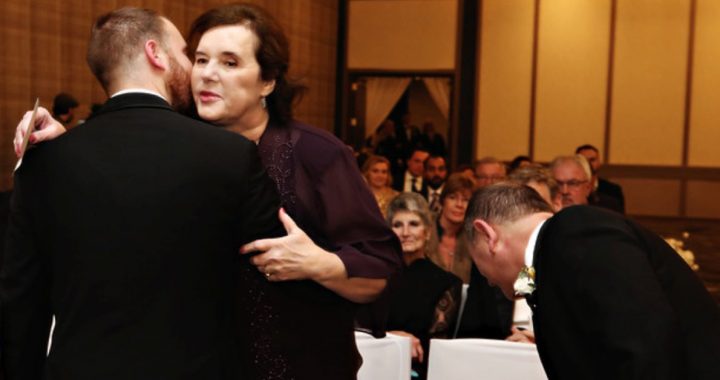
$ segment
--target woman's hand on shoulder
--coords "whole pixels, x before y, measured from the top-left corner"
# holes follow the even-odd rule
[[[337,255],[327,251],[316,245],[304,231],[296,225],[290,216],[281,209],[279,213],[279,218],[287,232],[286,236],[277,238],[256,240],[241,247],[241,253],[261,252],[251,258],[251,263],[271,281],[304,280],[313,280],[319,282],[347,277],[344,265]]]
[[[43,107],[38,107],[34,125],[35,130],[30,137],[28,144],[35,144],[40,142],[55,139],[67,131],[61,123],[53,119],[49,111]],[[29,128],[30,120],[32,116],[32,111],[27,111],[19,123],[16,128],[16,133],[13,142],[15,152],[17,157],[21,157],[25,135]]]

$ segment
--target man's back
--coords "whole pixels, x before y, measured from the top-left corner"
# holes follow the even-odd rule
[[[239,289],[235,274],[241,262],[236,249],[243,243],[278,231],[277,210],[279,203],[273,183],[263,172],[253,144],[243,138],[196,122],[173,112],[162,100],[152,95],[130,94],[111,99],[98,116],[58,139],[27,155],[17,177],[7,261],[2,279],[3,299],[9,299],[5,312],[6,366],[11,379],[14,370],[31,378],[42,371],[42,354],[50,314],[55,314],[57,322],[47,368],[48,379],[222,379],[235,377],[234,293]]]
[[[533,318],[535,323],[537,343],[543,363],[550,378],[656,378],[716,379],[720,374],[720,312],[700,281],[680,258],[660,238],[619,215],[592,207],[576,206],[567,208],[546,222],[538,238],[535,260],[537,290],[534,297],[537,303]]]

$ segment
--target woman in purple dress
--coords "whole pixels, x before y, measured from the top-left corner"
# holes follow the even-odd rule
[[[289,58],[288,42],[278,23],[262,8],[249,4],[233,4],[219,7],[204,13],[192,24],[188,41],[194,64],[191,77],[194,98],[199,116],[204,120],[239,133],[258,144],[261,158],[271,178],[276,182],[284,210],[280,215],[289,236],[253,242],[243,248],[244,252],[261,252],[248,260],[256,267],[246,266],[242,283],[250,288],[239,293],[240,329],[248,343],[243,358],[249,379],[354,379],[360,363],[354,340],[353,323],[356,304],[372,301],[384,290],[388,278],[401,266],[399,245],[392,231],[385,225],[372,195],[363,181],[351,152],[334,136],[324,131],[293,120],[291,107],[302,88],[287,77]]]
[[[402,264],[400,245],[395,235],[386,224],[349,150],[333,134],[292,120],[292,105],[303,89],[287,77],[289,58],[288,42],[280,26],[263,8],[250,4],[234,4],[215,8],[204,13],[192,25],[188,39],[190,55],[194,62],[191,78],[193,95],[199,117],[212,124],[239,133],[258,144],[260,155],[268,173],[277,185],[284,209],[279,216],[288,231],[288,236],[251,242],[241,250],[245,258],[238,296],[238,326],[243,354],[241,358],[245,379],[279,380],[354,379],[361,362],[354,340],[354,316],[357,305],[374,300],[384,291],[388,278],[398,271]],[[52,131],[43,138],[52,138]]]

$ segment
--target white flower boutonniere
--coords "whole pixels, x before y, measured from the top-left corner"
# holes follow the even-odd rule
[[[536,288],[534,280],[535,280],[535,271],[534,267],[523,266],[514,284],[514,290],[516,296],[524,296],[532,294]]]

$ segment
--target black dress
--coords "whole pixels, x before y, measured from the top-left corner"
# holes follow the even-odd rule
[[[383,219],[373,196],[362,178],[349,149],[336,138],[327,132],[298,123],[283,127],[270,124],[261,138],[258,149],[263,163],[271,178],[276,182],[285,210],[316,244],[327,250],[336,252],[344,264],[350,277],[388,278],[402,267],[400,244]],[[354,317],[356,305],[313,281],[268,282],[256,268],[246,263],[240,285],[248,288],[238,291],[239,325],[244,351],[241,359],[245,372],[243,379],[284,380],[354,379],[361,363],[354,339]]]
[[[459,306],[462,282],[458,277],[442,269],[427,259],[417,259],[407,266],[393,287],[391,295],[390,311],[387,328],[389,331],[396,330],[404,331],[412,334],[420,340],[425,354],[424,363],[413,363],[413,368],[423,379],[426,371],[429,349],[429,339],[434,338],[448,338],[452,335],[457,317],[457,310]]]

